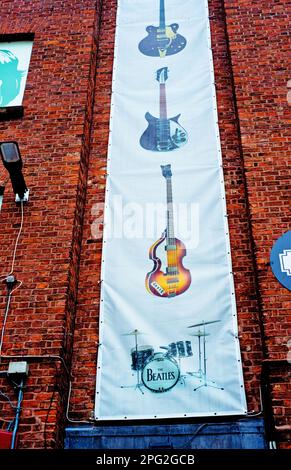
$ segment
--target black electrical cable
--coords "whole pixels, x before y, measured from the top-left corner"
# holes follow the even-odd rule
[[[2,349],[4,338],[5,331],[6,325],[7,320],[9,312],[11,300],[11,291],[7,284],[7,290],[8,290],[6,299],[6,303],[3,321],[1,333],[0,344],[0,356],[1,358]]]
[[[6,282],[7,288],[7,294],[5,311],[4,316],[1,333],[0,342],[0,358],[1,358],[5,332],[6,324],[8,317],[11,300],[11,297],[14,291],[15,291],[22,285],[22,281],[17,282],[15,277],[13,275],[16,257],[17,250],[19,242],[20,237],[22,232],[24,220],[24,212],[23,201],[21,201],[21,222],[14,248],[13,255],[12,264],[10,272],[6,276],[1,275],[0,277]],[[14,286],[18,283],[18,284],[15,288]]]
[[[15,418],[14,418],[11,420],[6,420],[2,418],[0,418],[0,429],[4,429],[4,424],[6,427],[5,431],[10,431],[12,426],[14,425]]]
[[[0,359],[7,360],[17,359],[26,360],[34,362],[34,361],[53,362],[54,366],[56,370],[56,377],[60,376],[59,375],[59,370],[56,365],[55,361],[60,361],[61,364],[66,374],[69,385],[69,390],[71,383],[71,375],[68,367],[63,357],[56,355],[27,355],[21,354],[23,355],[4,355],[0,356]],[[54,387],[51,397],[45,421],[44,430],[44,445],[47,449],[47,429],[48,420],[54,399],[57,388],[57,382],[56,380]],[[14,382],[15,387],[19,385]],[[67,409],[68,411],[68,404]],[[4,373],[7,374],[7,372]]]
[[[8,276],[12,275],[14,271],[16,256],[18,246],[20,237],[23,229],[24,219],[24,204],[22,200],[21,203],[21,221],[20,226],[17,237],[15,243],[12,262],[11,269],[9,273],[5,275],[4,274],[0,275],[0,279],[1,278],[4,280],[6,280]]]
[[[15,409],[18,407],[16,406],[15,406],[7,395],[0,390],[0,395],[7,400],[12,408]]]
[[[56,378],[50,400],[45,420],[44,427],[44,448],[46,451],[47,447],[47,428],[49,416],[51,411],[55,396],[57,389],[57,382],[59,374],[58,368],[57,367],[55,363],[54,363],[56,374]]]
[[[191,437],[181,448],[183,449],[187,449],[188,447],[197,436],[200,432],[201,431],[206,427],[213,425],[214,424],[209,423],[205,423],[200,425]],[[215,424],[216,426],[218,425],[216,424]]]
[[[10,431],[15,422],[15,417],[14,419],[10,421],[7,427],[7,431]]]
[[[22,378],[19,384],[17,385],[18,393],[17,405],[15,415],[14,424],[12,434],[11,446],[10,447],[11,449],[15,449],[16,444],[17,434],[19,424],[20,416],[22,409],[23,392],[24,388],[24,384],[25,378]]]
[[[7,360],[18,359],[32,361],[41,361],[45,362],[60,361],[69,379],[71,378],[71,373],[70,375],[69,369],[63,357],[58,355],[33,355],[21,354],[23,355],[17,354],[19,355],[1,355],[0,359]]]

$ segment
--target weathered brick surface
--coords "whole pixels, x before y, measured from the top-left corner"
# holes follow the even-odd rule
[[[232,31],[229,27],[229,16],[227,16],[227,27],[230,40],[228,44],[225,28],[225,17],[221,0],[211,0],[210,7],[212,38],[218,102],[219,122],[221,135],[232,253],[239,322],[239,326],[244,372],[249,410],[260,411],[259,386],[260,382],[261,362],[263,358],[261,332],[259,321],[261,314],[261,293],[257,275],[258,259],[252,249],[256,246],[252,240],[256,231],[251,219],[252,209],[248,203],[247,193],[249,189],[249,176],[246,170],[244,129],[240,127],[240,113],[245,109],[245,103],[240,103],[237,99],[237,70],[232,68]],[[104,200],[104,191],[110,102],[111,74],[112,67],[115,2],[105,1],[102,25],[102,34],[99,45],[98,84],[96,91],[94,127],[92,154],[97,157],[90,161],[88,190],[84,231],[74,346],[74,360],[73,369],[75,380],[71,404],[71,416],[76,419],[87,420],[94,406],[94,382],[96,367],[96,349],[98,342],[98,321],[100,272],[95,265],[100,266],[101,252],[101,241],[92,240],[91,226],[95,219],[94,204]],[[238,51],[242,52],[239,41],[240,29],[244,29],[248,18],[246,14],[241,18],[236,38]],[[281,187],[278,174],[277,184],[282,197],[278,202],[283,212],[286,205],[286,195]],[[272,193],[264,193],[262,188],[261,198],[267,208],[271,207]],[[258,94],[261,100],[258,82],[251,91],[252,96]],[[257,177],[264,188],[266,184],[265,175],[259,173]],[[248,88],[248,73],[244,73],[244,84]],[[243,74],[246,69],[246,61],[239,65]],[[278,291],[279,287],[269,273],[269,278]],[[253,37],[262,36],[263,32],[253,32]],[[287,297],[287,293],[282,289],[279,296]],[[261,111],[264,107],[264,101],[258,104]],[[268,34],[265,30],[265,41],[268,42]],[[282,330],[286,336],[286,322]],[[285,155],[287,158],[287,146],[285,142]],[[255,51],[255,39],[251,42]],[[268,131],[272,136],[272,127]],[[256,118],[251,124],[256,125]],[[266,145],[273,145],[270,140]],[[269,342],[266,337],[263,342]],[[256,76],[260,76],[257,69]]]
[[[288,350],[287,343],[291,336],[291,294],[279,284],[273,275],[269,263],[269,255],[275,240],[290,228],[290,198],[291,194],[290,149],[290,109],[287,102],[287,92],[289,53],[290,9],[288,15],[288,2],[283,0],[274,2],[246,1],[235,1],[225,0],[230,48],[241,135],[254,247],[254,251],[261,312],[264,325],[266,349],[266,356],[270,359],[286,359]],[[279,439],[286,442],[282,446],[290,446],[291,424],[290,420],[291,406],[290,371],[286,367],[279,369],[273,380],[272,395],[275,407],[276,424],[280,427]],[[279,399],[282,406],[275,406]]]
[[[102,240],[92,237],[91,227],[96,217],[95,203],[104,202],[116,7],[116,0],[104,0],[98,50],[96,85],[94,91],[94,76],[99,12],[93,0],[46,1],[20,2],[4,0],[1,15],[1,32],[35,32],[35,42],[24,103],[25,119],[0,124],[1,139],[18,139],[25,161],[25,172],[31,192],[31,201],[26,209],[25,226],[18,253],[16,275],[24,284],[13,297],[4,345],[4,354],[60,354],[70,363],[73,333],[73,388],[70,406],[71,420],[88,421],[94,405]],[[286,101],[287,87],[287,0],[265,3],[247,0],[225,1],[225,13],[222,0],[210,0],[211,26],[225,182],[243,364],[249,410],[260,410],[259,390],[261,363],[264,356],[273,359],[286,357],[286,344],[290,334],[290,295],[274,279],[268,264],[270,250],[275,239],[288,229],[290,190],[289,191],[287,118],[291,114]],[[25,394],[20,430],[20,447],[61,446],[66,383],[64,371],[59,361],[47,363],[34,361]],[[286,368],[272,367],[270,375],[275,418],[281,447],[290,447],[288,428],[290,424],[290,382]],[[11,242],[0,246],[1,273],[5,274],[10,265],[13,243],[19,223],[19,210],[15,210],[11,189],[6,192],[4,205],[0,217],[0,230]],[[8,404],[0,398],[0,419],[11,420],[12,414]],[[14,397],[5,379],[0,379],[1,390]],[[91,120],[93,92],[95,117]],[[6,367],[7,361],[1,361],[1,370]],[[0,308],[3,313],[4,300],[2,296]],[[91,121],[92,125],[91,146],[89,150]]]
[[[25,211],[24,229],[20,242],[15,270],[16,277],[24,283],[13,297],[2,354],[61,355],[69,364],[72,347],[72,333],[75,309],[78,268],[89,151],[96,55],[98,17],[97,2],[89,0],[14,2],[3,0],[1,7],[1,33],[16,33],[35,32],[35,39],[24,101],[25,115],[23,119],[1,123],[1,140],[16,139],[19,143],[25,164],[26,181],[31,191],[31,200]],[[44,447],[44,438],[48,447],[61,445],[63,419],[56,420],[56,416],[61,416],[66,395],[62,392],[66,376],[62,373],[63,379],[57,379],[54,367],[50,364],[32,365],[24,396],[24,412],[20,427],[20,447]],[[6,191],[0,222],[1,237],[5,236],[5,243],[1,243],[1,263],[0,274],[7,274],[10,270],[13,247],[20,221],[20,208],[15,208],[10,184]],[[4,308],[5,285],[1,289],[1,313]],[[1,385],[9,391],[6,379],[1,379]],[[1,360],[1,369],[6,369],[7,361]],[[48,415],[52,393],[54,393],[51,409]],[[11,410],[4,418],[8,419],[12,417]],[[46,420],[46,434],[44,430]]]

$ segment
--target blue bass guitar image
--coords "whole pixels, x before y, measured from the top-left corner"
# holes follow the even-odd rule
[[[156,118],[147,112],[144,116],[148,122],[148,127],[142,135],[140,139],[140,144],[144,149],[153,151],[164,152],[175,150],[181,147],[187,143],[188,138],[186,130],[180,125],[178,121],[180,114],[169,119],[167,117],[166,88],[165,82],[168,78],[168,68],[165,67],[158,70],[156,78],[160,85],[160,117]]]
[[[148,36],[139,43],[139,49],[144,55],[155,57],[163,57],[175,54],[181,51],[185,48],[187,41],[183,36],[177,33],[179,26],[176,22],[170,25],[166,25],[165,14],[165,7],[164,0],[160,0],[160,22],[158,27],[150,25],[146,29]]]

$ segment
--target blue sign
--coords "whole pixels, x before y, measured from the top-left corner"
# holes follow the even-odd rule
[[[286,288],[291,291],[291,231],[288,231],[279,238],[275,243],[272,249],[270,257],[270,262],[273,273],[279,282]]]

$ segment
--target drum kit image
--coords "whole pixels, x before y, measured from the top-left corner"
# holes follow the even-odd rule
[[[199,329],[188,335],[197,338],[198,346],[198,369],[182,374],[182,361],[193,356],[192,346],[192,342],[188,340],[173,342],[166,346],[160,346],[161,351],[155,353],[154,346],[139,344],[139,337],[147,334],[136,329],[122,336],[134,336],[134,347],[130,350],[131,362],[131,368],[136,377],[136,382],[132,385],[124,385],[120,388],[133,388],[140,391],[144,396],[144,388],[156,393],[162,393],[170,390],[178,384],[186,385],[186,379],[194,378],[199,380],[199,385],[192,390],[195,391],[203,387],[210,387],[222,390],[224,389],[216,385],[215,381],[211,380],[207,377],[207,337],[211,335],[206,331],[209,326],[221,320],[212,320],[214,321],[201,322],[187,327]],[[194,368],[196,361],[194,360]]]
[[[135,345],[131,350],[131,369],[136,373],[136,383],[133,385],[125,386],[121,386],[121,388],[134,388],[138,390],[144,395],[143,386],[152,392],[161,393],[167,391],[174,387],[180,379],[180,367],[172,354],[167,351],[166,353],[160,352],[154,352],[153,346],[149,345],[138,345],[138,336],[146,334],[136,329],[128,333],[124,334],[124,336],[134,336]]]

